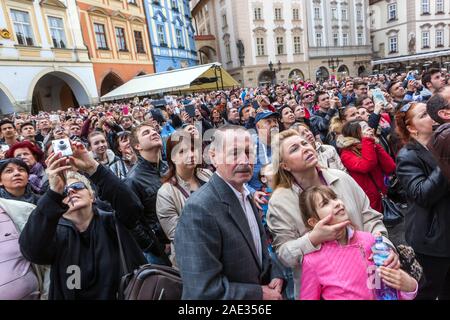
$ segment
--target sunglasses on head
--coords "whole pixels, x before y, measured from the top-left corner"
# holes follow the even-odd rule
[[[404,112],[404,113],[408,112],[412,105],[411,103],[408,103],[404,105],[400,108],[400,112]]]
[[[69,185],[64,188],[63,196],[66,197],[67,197],[70,191],[70,190],[77,191],[85,189],[87,189],[86,185],[83,182],[79,181],[74,183],[73,183]]]

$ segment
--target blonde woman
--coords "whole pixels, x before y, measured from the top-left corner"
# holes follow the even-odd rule
[[[365,193],[349,175],[340,170],[319,168],[316,149],[295,130],[288,130],[278,134],[275,138],[273,153],[274,191],[269,203],[267,222],[273,237],[273,246],[278,256],[284,265],[293,268],[296,299],[300,290],[301,261],[304,255],[319,250],[323,242],[337,240],[350,222],[358,230],[374,234],[378,232],[387,238],[387,232],[382,220],[382,214],[370,208],[370,202]],[[299,196],[302,191],[314,186],[329,186],[345,202],[350,221],[343,222],[335,225],[330,225],[330,216],[320,220],[311,231],[304,224],[301,217],[299,202]],[[400,268],[398,256],[392,251],[385,265],[391,268]],[[387,243],[391,244],[390,240],[386,239]]]

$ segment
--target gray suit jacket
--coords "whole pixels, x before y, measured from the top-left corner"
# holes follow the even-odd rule
[[[183,282],[183,290],[182,299],[215,299],[236,300],[247,299],[262,300],[262,290],[261,285],[267,285],[271,279],[271,262],[268,254],[266,237],[255,206],[253,205],[261,236],[263,259],[262,266],[259,264],[256,251],[246,217],[238,199],[229,186],[215,173],[210,181],[191,196],[185,206],[176,229],[175,240],[175,246],[177,254],[177,263],[180,269]],[[273,278],[283,276],[274,274]]]

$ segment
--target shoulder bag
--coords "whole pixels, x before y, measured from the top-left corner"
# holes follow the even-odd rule
[[[394,226],[401,222],[404,217],[403,210],[405,210],[404,205],[396,203],[387,197],[381,190],[376,183],[374,179],[370,173],[369,176],[373,183],[376,187],[382,198],[383,214],[383,221],[386,226]]]
[[[118,240],[120,258],[123,275],[120,282],[118,296],[118,300],[180,300],[182,295],[182,282],[180,274],[178,270],[174,268],[166,266],[150,264],[143,265],[131,272],[129,272],[127,267],[123,248],[116,218],[114,218],[116,231]]]

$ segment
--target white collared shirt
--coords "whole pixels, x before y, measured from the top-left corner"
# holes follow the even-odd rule
[[[243,187],[244,191],[242,193],[237,190],[230,184],[220,176],[220,175],[217,171],[216,173],[231,189],[234,193],[238,199],[244,212],[249,225],[253,240],[259,260],[260,265],[262,266],[262,249],[261,238],[259,229],[255,214],[253,208],[249,199],[250,193],[245,184]]]

